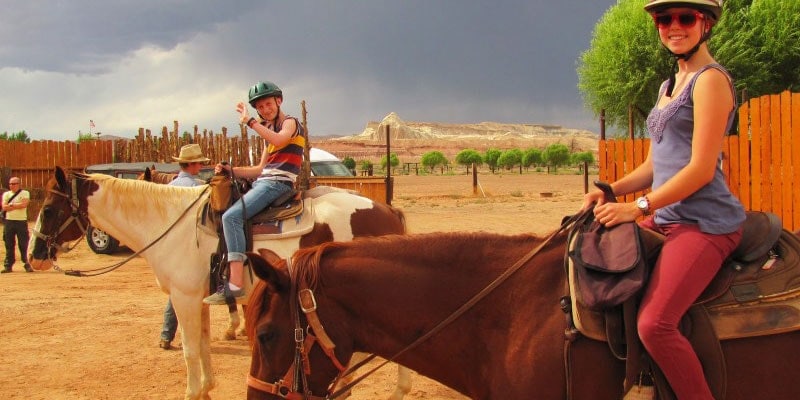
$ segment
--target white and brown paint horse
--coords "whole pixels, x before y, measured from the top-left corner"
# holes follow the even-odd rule
[[[39,214],[29,248],[32,252],[31,261],[37,269],[50,269],[58,251],[64,244],[81,238],[88,223],[109,233],[145,258],[155,273],[158,285],[170,295],[179,323],[187,372],[186,399],[207,399],[215,383],[210,361],[209,308],[201,301],[209,292],[209,258],[217,248],[218,238],[213,230],[201,226],[198,217],[209,194],[208,186],[184,187],[157,185],[143,181],[119,179],[100,174],[87,175],[74,173],[69,176],[58,166],[46,187],[46,198]],[[284,257],[288,257],[299,248],[330,241],[349,241],[356,237],[405,232],[404,218],[400,211],[347,192],[330,191],[313,199],[315,218],[313,230],[301,236],[254,243],[254,248],[268,248]],[[410,374],[403,369],[397,390],[408,392]]]

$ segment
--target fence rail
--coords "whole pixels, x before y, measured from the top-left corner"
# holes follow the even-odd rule
[[[800,164],[800,93],[784,92],[752,99],[741,105],[738,111],[739,134],[726,137],[723,147],[723,159],[722,168],[732,192],[738,197],[747,210],[768,211],[780,216],[785,228],[793,231],[800,229]],[[600,140],[599,147],[600,179],[613,182],[631,171],[643,162],[649,150],[649,139],[619,140]],[[626,201],[630,201],[641,193],[625,196]]]

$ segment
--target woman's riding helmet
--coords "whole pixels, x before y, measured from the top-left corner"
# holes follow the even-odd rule
[[[718,21],[722,12],[722,0],[649,0],[647,5],[643,8],[649,13],[657,13],[665,9],[669,8],[686,7],[708,12],[713,17],[715,21]]]

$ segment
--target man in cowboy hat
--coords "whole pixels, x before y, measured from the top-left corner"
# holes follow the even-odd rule
[[[169,185],[189,187],[199,185],[204,183],[198,176],[202,166],[211,160],[204,156],[200,147],[198,144],[189,144],[182,147],[178,157],[172,158],[179,163],[181,170],[178,175]],[[165,350],[171,349],[171,343],[175,336],[178,326],[178,322],[171,301],[168,301],[164,313],[164,319],[159,347]]]
[[[203,183],[198,177],[199,172],[204,164],[211,160],[204,156],[200,147],[198,144],[189,144],[182,147],[178,157],[172,158],[179,163],[181,170],[176,178],[169,184],[175,186],[195,186]]]

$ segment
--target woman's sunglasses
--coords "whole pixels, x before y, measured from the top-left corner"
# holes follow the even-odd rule
[[[702,13],[695,11],[686,11],[688,12],[672,13],[652,14],[656,27],[662,29],[668,28],[677,20],[681,28],[687,29],[693,27],[699,19],[704,19],[705,17]]]

